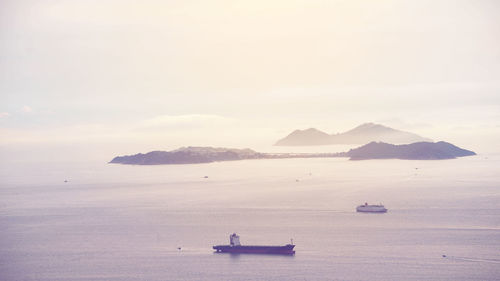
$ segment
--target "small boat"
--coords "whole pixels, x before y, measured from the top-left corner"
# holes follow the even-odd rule
[[[289,244],[281,246],[264,246],[252,245],[244,246],[240,244],[239,237],[236,233],[230,234],[230,245],[217,245],[212,247],[215,251],[219,253],[226,253],[239,254],[243,253],[258,254],[265,254],[288,255],[294,255],[295,253],[294,249],[295,245],[293,245],[293,241]]]
[[[365,205],[361,205],[356,208],[356,211],[359,212],[379,213],[383,213],[387,212],[387,209],[383,206],[385,205],[378,204],[380,205],[370,205],[367,203],[363,204]]]

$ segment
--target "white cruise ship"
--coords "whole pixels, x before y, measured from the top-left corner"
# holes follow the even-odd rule
[[[385,205],[370,205],[367,203],[363,204],[365,205],[361,205],[356,208],[356,211],[359,212],[364,212],[379,213],[383,213],[387,212],[387,209],[383,206]]]

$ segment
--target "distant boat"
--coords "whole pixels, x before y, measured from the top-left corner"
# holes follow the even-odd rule
[[[283,246],[260,246],[254,245],[244,246],[240,244],[239,237],[236,233],[230,234],[230,245],[217,245],[212,247],[217,252],[230,253],[234,253],[241,254],[239,253],[262,254],[266,254],[289,255],[294,255],[295,253],[294,249],[295,245],[293,245],[293,241],[291,241],[291,244],[287,244]]]
[[[356,211],[359,212],[379,213],[383,213],[387,212],[387,209],[383,206],[385,205],[378,204],[380,205],[370,205],[367,203],[363,204],[365,205],[361,205],[356,208]]]

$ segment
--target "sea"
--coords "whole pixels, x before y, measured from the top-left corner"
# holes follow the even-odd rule
[[[106,161],[30,162],[3,164],[0,170],[0,280],[66,280],[350,280],[500,280],[500,154],[480,154],[475,156],[449,160],[424,161],[404,160],[375,160],[351,161],[346,158],[276,159],[219,162],[206,164],[141,166],[110,164]],[[214,253],[212,245],[228,244],[231,233],[239,234],[243,245],[285,245],[293,239],[296,254],[292,256]],[[382,214],[356,213],[355,207],[366,202],[385,205],[389,212]]]

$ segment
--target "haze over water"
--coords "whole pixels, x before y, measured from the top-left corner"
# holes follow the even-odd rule
[[[460,1],[456,0],[329,0],[210,0],[136,0],[1,0],[0,9],[0,281],[25,280],[190,280],[500,280],[500,35],[499,0]],[[107,164],[113,157],[190,146],[250,148],[260,152],[342,152],[358,146],[276,147],[269,146],[294,131],[315,128],[328,134],[343,133],[369,121],[477,152],[478,156],[442,161],[413,161],[391,160],[350,161],[345,158],[252,160],[191,165],[131,166]],[[237,255],[213,254],[212,245],[228,243],[228,235],[237,231],[243,244],[283,245],[294,239],[296,256]],[[358,214],[354,207],[365,202],[382,203],[390,210],[385,214]]]
[[[350,161],[345,158],[251,160],[189,165],[133,166],[107,164],[98,162],[73,164],[59,163],[11,166],[3,168],[0,192],[0,270],[3,280],[498,280],[500,276],[500,193],[499,154],[493,154],[438,161],[382,160]],[[211,247],[217,244],[228,244],[228,235],[233,232],[239,233],[243,244],[287,244],[292,237],[296,246],[296,256],[287,256],[213,254]],[[385,214],[363,214],[355,212],[355,207],[365,202],[382,203],[390,210]]]

